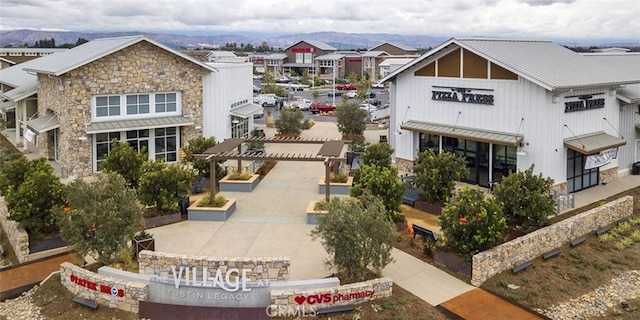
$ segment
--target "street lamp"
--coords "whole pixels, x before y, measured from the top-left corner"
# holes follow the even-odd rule
[[[336,93],[335,88],[336,88],[335,84],[336,80],[335,75],[335,60],[333,60],[333,75],[332,88],[333,86],[332,95],[332,103],[335,107],[335,99]]]

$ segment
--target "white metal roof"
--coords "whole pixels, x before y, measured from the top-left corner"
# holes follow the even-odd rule
[[[287,58],[287,54],[281,53],[274,53],[276,54],[271,54],[264,56],[264,59],[271,60],[282,60]]]
[[[410,46],[396,43],[390,42],[386,41],[388,42],[384,42],[370,48],[369,47],[369,51],[374,51],[371,49],[375,49],[385,44],[387,44],[398,48],[405,51],[417,51],[417,49]]]
[[[37,78],[34,74],[30,74],[23,69],[37,62],[37,60],[45,58],[41,57],[34,59],[6,68],[0,69],[0,83],[1,83],[14,88],[3,93],[2,96],[13,101],[19,101],[32,95],[37,93]]]
[[[630,71],[640,76],[640,52],[623,52],[619,51],[615,52],[607,51],[606,52],[588,53],[583,53],[582,55],[597,62],[597,63],[623,70]],[[640,102],[640,84],[629,84],[617,90],[617,95],[619,99],[627,103],[636,103]]]
[[[384,67],[386,66],[387,67],[391,65],[402,65],[406,64],[410,62],[415,59],[409,58],[387,58],[379,64],[379,66]]]
[[[28,71],[53,75],[58,76],[113,53],[142,41],[146,41],[150,43],[207,69],[211,71],[216,71],[214,68],[196,59],[181,53],[143,36],[139,35],[137,36],[132,36],[96,39],[66,51],[36,59],[35,63],[24,69]]]
[[[11,53],[43,53],[48,54],[67,51],[70,49],[64,48],[26,48],[22,47],[20,48],[0,48],[0,54]]]
[[[134,119],[110,121],[99,122],[95,122],[85,125],[85,132],[88,134],[92,134],[109,132],[118,131],[131,130],[150,129],[177,126],[184,126],[193,125],[194,123],[193,118],[182,116],[173,116],[169,117],[153,118]]]
[[[377,57],[381,55],[385,55],[388,56],[389,54],[384,51],[366,51],[366,52],[361,53],[362,57]]]
[[[342,59],[345,56],[342,54],[328,54],[326,55],[322,55],[315,58],[315,60],[320,60],[333,61]]]
[[[599,86],[609,86],[636,83],[640,83],[640,74],[601,64],[562,46],[553,43],[549,41],[494,39],[475,38],[463,39],[452,38],[428,52],[419,58],[384,77],[381,82],[391,80],[401,73],[432,56],[436,53],[450,46],[458,46],[468,50],[500,66],[525,78],[550,91],[575,88]]]
[[[325,51],[333,51],[337,50],[336,48],[325,43],[321,41],[313,40],[301,40],[294,43],[286,48],[285,51],[292,47],[301,42],[305,42],[312,46]]]

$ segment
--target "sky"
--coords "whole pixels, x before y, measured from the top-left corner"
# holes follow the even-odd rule
[[[636,0],[29,0],[28,0],[0,0],[0,30],[29,29],[59,31],[133,31],[202,34],[235,34],[249,32],[284,34],[329,31],[356,33],[380,33],[410,35],[455,36],[473,36],[550,39],[620,39],[640,41],[640,3]]]

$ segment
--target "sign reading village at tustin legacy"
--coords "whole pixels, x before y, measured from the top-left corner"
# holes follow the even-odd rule
[[[486,94],[472,93],[472,91],[486,91],[493,92],[492,89],[464,88],[457,87],[431,86],[435,89],[441,89],[439,90],[432,90],[432,100],[443,101],[457,102],[468,103],[480,104],[493,105],[494,101],[494,96],[491,94]],[[442,90],[447,89],[449,90]]]

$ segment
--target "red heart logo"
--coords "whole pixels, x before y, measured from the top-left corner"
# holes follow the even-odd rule
[[[293,299],[299,304],[301,304],[305,302],[306,298],[303,296],[297,296]]]

